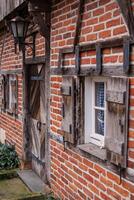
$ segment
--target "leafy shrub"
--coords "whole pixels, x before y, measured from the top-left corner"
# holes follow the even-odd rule
[[[0,142],[0,169],[12,169],[18,167],[19,163],[19,159],[14,147],[15,146],[13,146],[6,144],[1,144]]]
[[[45,200],[61,200],[58,198],[54,198],[54,197],[53,193],[49,193],[51,194],[45,196]]]

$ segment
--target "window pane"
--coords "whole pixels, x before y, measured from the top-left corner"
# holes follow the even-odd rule
[[[96,82],[95,85],[95,106],[100,107],[104,107],[104,82]]]
[[[95,113],[95,133],[100,134],[98,135],[103,135],[104,137],[104,111],[98,110],[96,108]]]

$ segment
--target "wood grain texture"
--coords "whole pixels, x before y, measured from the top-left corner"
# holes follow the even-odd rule
[[[6,16],[10,13],[16,8],[24,2],[26,0],[0,0],[0,21]]]
[[[128,121],[127,120],[127,111],[128,107],[127,103],[128,95],[128,78],[114,77],[110,78],[109,77],[107,84],[107,90],[110,91],[111,91],[111,95],[119,94],[119,92],[121,92],[125,94],[122,100],[122,102],[118,103],[116,100],[118,98],[113,98],[115,101],[114,102],[108,99],[106,99],[107,101],[106,121],[106,128],[105,145],[106,149],[111,152],[110,160],[110,162],[111,162],[119,166],[120,164],[122,167],[126,167],[126,150],[125,146],[127,135],[127,129],[126,129]]]
[[[64,112],[63,116],[62,125],[62,129],[64,132],[64,138],[66,142],[69,142],[73,144],[74,142],[74,78],[72,77],[64,77],[63,80],[62,87],[65,88],[71,88],[71,92],[69,96],[68,93],[66,96],[64,93],[63,98]]]

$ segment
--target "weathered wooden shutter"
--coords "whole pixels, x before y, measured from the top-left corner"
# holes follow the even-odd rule
[[[17,113],[17,106],[18,108],[17,104],[18,100],[17,101],[18,93],[18,79],[16,75],[13,75],[11,78],[10,82],[11,86],[11,92],[10,90],[11,94],[11,112],[16,115]]]
[[[106,131],[105,142],[105,146],[107,150],[107,157],[110,162],[118,166],[120,166],[124,168],[126,167],[126,161],[127,147],[127,143],[128,113],[128,101],[129,83],[128,78],[116,77],[112,77],[114,78],[109,78],[107,83],[106,98],[107,103],[106,122]]]
[[[75,142],[75,103],[74,96],[75,84],[74,77],[70,77],[65,76],[64,78],[63,76],[63,81],[61,89],[62,97],[63,95],[62,112],[63,119],[62,122],[62,129],[64,132],[64,137],[65,141],[74,144]]]
[[[6,110],[9,110],[9,75],[5,75],[5,106]]]
[[[5,77],[6,76],[2,75],[0,77],[0,107],[1,111],[4,111],[5,109]]]

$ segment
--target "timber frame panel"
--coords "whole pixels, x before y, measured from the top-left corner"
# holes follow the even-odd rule
[[[80,76],[92,74],[93,75],[101,75],[99,74],[106,75],[124,75],[129,73],[130,71],[130,47],[134,42],[130,37],[124,36],[126,37],[120,38],[118,38],[110,40],[103,41],[92,43],[81,45],[77,45],[74,52],[74,48],[73,47],[60,49],[59,54],[58,68],[52,68],[51,70],[51,74],[54,75],[78,75]],[[118,67],[117,65],[115,70],[113,66],[109,66],[109,69],[105,69],[105,67],[102,67],[102,50],[106,48],[119,47],[123,46],[123,66],[119,65]],[[94,67],[84,68],[80,68],[80,52],[84,52],[89,51],[91,50],[96,50],[96,59],[97,61],[96,66],[96,70]],[[65,54],[71,54],[71,53],[75,53],[75,68],[64,68],[64,58]]]

